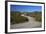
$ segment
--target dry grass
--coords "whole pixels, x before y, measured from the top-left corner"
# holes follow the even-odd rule
[[[11,13],[11,24],[23,23],[29,20],[28,19],[28,18],[21,16],[21,14],[19,13]]]

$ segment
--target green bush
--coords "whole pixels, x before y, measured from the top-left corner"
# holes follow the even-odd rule
[[[41,22],[42,21],[42,17],[40,15],[35,17],[36,21],[40,21]]]
[[[24,22],[28,21],[28,18],[27,18],[23,16],[22,17],[20,13],[11,13],[11,24],[23,23]]]
[[[42,13],[40,12],[33,12],[30,16],[35,18],[36,21],[40,21],[41,23],[42,19]]]

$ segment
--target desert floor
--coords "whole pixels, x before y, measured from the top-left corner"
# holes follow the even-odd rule
[[[10,25],[10,28],[13,29],[25,28],[40,28],[42,25],[42,23],[37,21],[36,22],[34,18],[29,16],[21,15],[22,16],[26,17],[30,20],[27,22],[18,24]]]

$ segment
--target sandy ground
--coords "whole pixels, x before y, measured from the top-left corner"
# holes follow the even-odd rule
[[[41,24],[43,23],[36,21],[35,20],[33,17],[21,15],[22,16],[26,17],[30,20],[28,22],[17,24],[11,25],[10,28],[13,29],[25,28],[37,28],[41,27]]]

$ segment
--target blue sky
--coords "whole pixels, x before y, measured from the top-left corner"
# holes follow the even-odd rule
[[[38,11],[42,11],[42,6],[33,6],[21,5],[10,5],[10,9],[11,11],[15,11],[26,12],[31,12]]]

